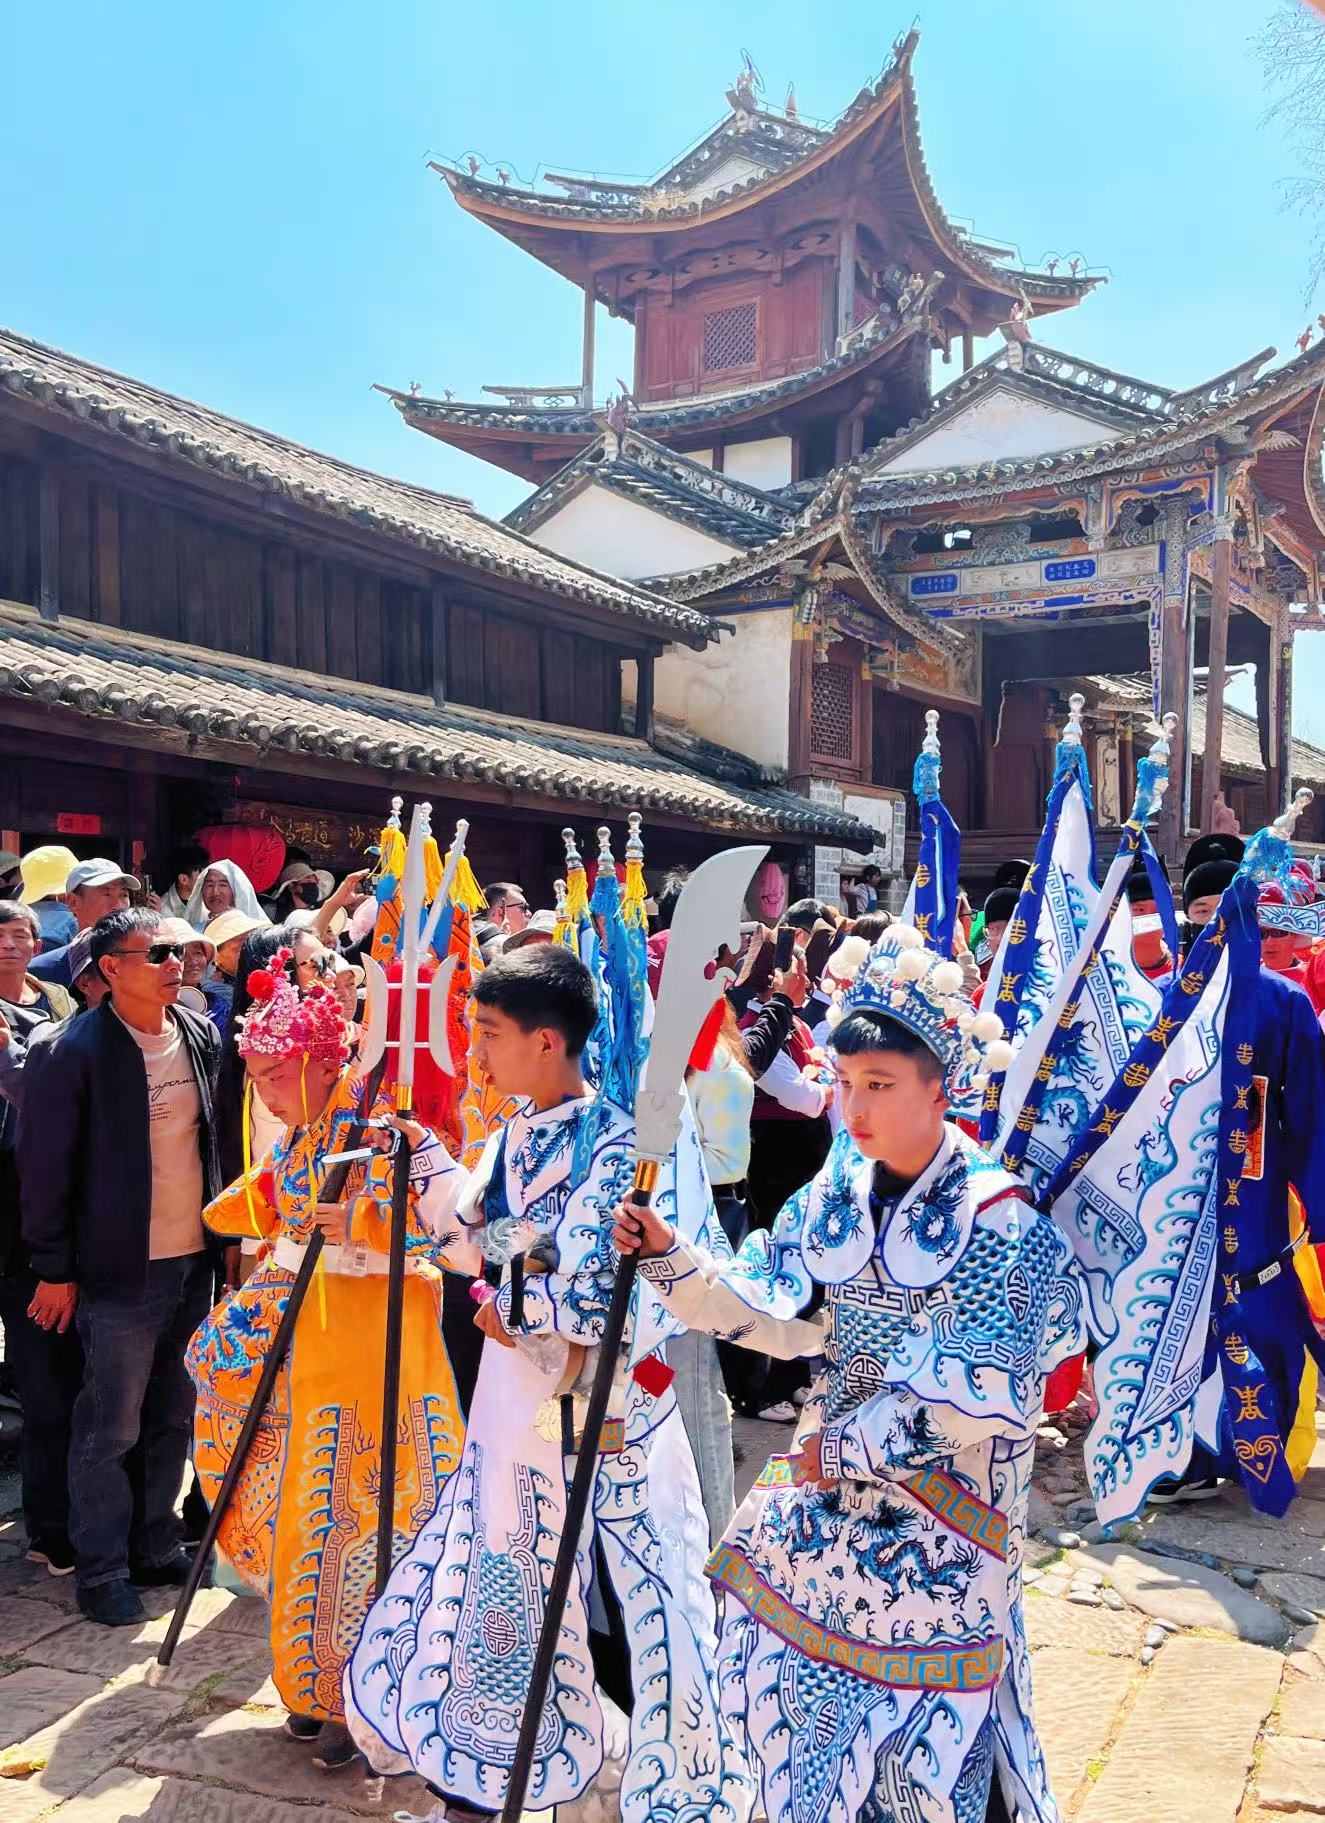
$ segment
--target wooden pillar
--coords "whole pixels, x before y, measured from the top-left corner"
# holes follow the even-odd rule
[[[1280,678],[1278,695],[1279,705],[1279,748],[1278,761],[1284,805],[1276,808],[1276,813],[1285,806],[1294,786],[1292,759],[1293,675],[1293,632],[1287,625],[1286,620],[1281,623],[1278,635],[1278,658]]]
[[[1207,684],[1199,827],[1207,834],[1213,827],[1215,798],[1221,787],[1225,681],[1226,677],[1232,542],[1230,528],[1216,539],[1212,552]]]
[[[440,582],[434,578],[430,590],[431,635],[432,643],[431,692],[434,704],[439,707],[444,706],[447,699],[448,677],[447,621],[445,597]]]
[[[584,285],[584,297],[581,400],[583,409],[591,409],[593,404],[595,317],[596,289],[593,274],[586,274]]]
[[[1130,721],[1123,721],[1119,735],[1119,764],[1120,792],[1124,816],[1129,813],[1136,793],[1136,766],[1133,729]]]
[[[973,334],[969,328],[962,332],[962,360],[963,372],[969,371],[974,364]]]
[[[712,445],[712,467],[715,474],[724,472],[725,456],[725,439],[720,435],[716,435]]]
[[[814,647],[813,627],[794,619],[791,655],[791,674],[788,704],[788,769],[792,788],[799,790],[808,782],[810,767],[810,733]]]
[[[646,741],[651,741],[654,733],[654,678],[655,656],[651,651],[640,655],[636,661],[635,735]]]
[[[1268,743],[1269,757],[1266,820],[1270,821],[1284,810],[1292,790],[1291,746],[1292,634],[1281,622],[1276,622],[1270,629],[1267,675]]]
[[[837,337],[842,337],[850,331],[854,321],[855,276],[857,231],[855,220],[851,219],[843,223],[840,231],[837,306]]]
[[[56,472],[50,464],[42,463],[39,476],[39,608],[42,619],[53,621],[59,618],[59,502]]]
[[[1187,609],[1187,580],[1185,556],[1186,503],[1180,499],[1165,507],[1159,666],[1159,706],[1161,714],[1173,711],[1177,716],[1169,765],[1170,787],[1164,798],[1158,827],[1160,852],[1170,865],[1179,861],[1185,841],[1190,773],[1191,649]]]

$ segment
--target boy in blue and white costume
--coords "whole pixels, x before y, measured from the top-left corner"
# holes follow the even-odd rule
[[[995,1766],[1009,1812],[1023,1823],[1051,1823],[1056,1814],[1030,1712],[1029,1662],[1021,1616],[1020,1565],[1036,1429],[1047,1370],[1079,1346],[1079,1298],[1064,1237],[1029,1205],[1024,1188],[944,1117],[976,1103],[988,1074],[1009,1061],[998,1020],[961,998],[961,969],[925,947],[915,928],[894,925],[864,962],[834,1029],[844,1125],[824,1170],[783,1211],[772,1233],[751,1235],[734,1262],[721,1263],[651,1212],[618,1208],[616,1246],[643,1251],[641,1271],[672,1314],[688,1325],[781,1357],[825,1353],[828,1366],[807,1405],[793,1456],[770,1462],[711,1558],[709,1573],[727,1596],[719,1669],[723,1708],[749,1746],[769,1823],[981,1822]]]
[[[614,1206],[632,1182],[636,1145],[631,1117],[588,1091],[580,1062],[598,1012],[589,968],[562,946],[549,943],[504,956],[475,981],[474,1060],[500,1093],[520,1097],[519,1109],[489,1141],[458,1203],[459,1231],[442,1237],[452,1263],[500,1280],[479,1312],[485,1339],[461,1460],[370,1611],[344,1679],[347,1725],[377,1772],[417,1771],[439,1798],[434,1823],[494,1816],[503,1806],[565,1511],[570,1458],[566,1430],[580,1422],[610,1297],[615,1261],[610,1242]],[[717,1701],[713,1600],[701,1572],[710,1537],[688,1439],[664,1368],[650,1356],[677,1327],[641,1285],[629,1326],[628,1356],[637,1368],[618,1371],[529,1783],[530,1810],[575,1801],[595,1783],[606,1757],[600,1686],[632,1713],[618,1802],[623,1823],[674,1823],[687,1804],[716,1823],[746,1823],[750,1781]],[[711,1205],[698,1140],[690,1124],[659,1179],[660,1205],[705,1222]]]

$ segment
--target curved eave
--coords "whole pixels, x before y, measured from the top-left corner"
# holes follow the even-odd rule
[[[443,177],[460,207],[515,239],[518,230],[586,235],[676,235],[734,217],[773,198],[822,169],[854,146],[888,111],[901,94],[919,33],[911,32],[896,63],[881,77],[868,103],[853,104],[835,130],[817,146],[781,171],[758,177],[677,208],[657,211],[595,209],[469,177],[435,161],[431,166]]]
[[[920,33],[911,31],[891,68],[846,111],[838,125],[822,142],[785,167],[673,209],[656,211],[585,205],[472,178],[434,161],[459,206],[574,282],[582,284],[587,262],[602,265],[602,243],[611,238],[678,236],[736,218],[773,200],[849,153],[896,107],[898,113],[905,167],[917,207],[938,254],[935,265],[1009,301],[1025,297],[1042,313],[1074,306],[1104,279],[1100,276],[1052,277],[1000,265],[978,253],[954,226],[938,201],[923,153],[911,61]],[[599,243],[598,253],[586,255],[586,236]]]
[[[1325,341],[1228,398],[1177,420],[1162,420],[1135,433],[1017,460],[993,460],[939,470],[860,478],[857,511],[909,513],[915,507],[1002,500],[1010,493],[1021,494],[1071,481],[1082,481],[1121,467],[1133,468],[1183,453],[1213,437],[1232,433],[1241,440],[1237,427],[1245,422],[1263,427],[1281,423],[1304,399],[1314,401],[1325,384]],[[1306,485],[1297,450],[1291,451],[1296,480],[1290,492],[1290,501]]]
[[[860,376],[918,334],[928,336],[932,327],[927,316],[918,314],[881,339],[782,381],[770,383],[757,394],[699,395],[678,408],[641,408],[631,418],[631,428],[670,448],[677,439],[701,438],[717,426],[725,429],[755,422],[772,412],[786,412],[830,389]],[[549,453],[562,452],[567,460],[600,433],[594,414],[573,408],[538,410],[429,400],[380,385],[410,426],[463,449],[484,443],[543,446]]]
[[[1035,303],[1040,313],[1078,304],[1095,286],[1105,281],[1100,276],[1059,279],[999,265],[981,256],[955,228],[940,204],[926,163],[920,131],[918,105],[908,61],[902,85],[901,112],[903,147],[908,178],[927,228],[943,256],[944,270],[959,272],[982,287],[1013,300],[1023,296]]]

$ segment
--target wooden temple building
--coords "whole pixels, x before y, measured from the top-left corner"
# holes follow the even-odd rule
[[[1098,283],[1077,257],[1031,273],[953,222],[937,200],[924,163],[912,69],[918,34],[897,43],[887,69],[827,128],[763,106],[747,68],[723,121],[649,185],[550,175],[532,190],[437,166],[459,207],[581,287],[586,300],[580,381],[562,388],[492,387],[478,404],[391,393],[407,423],[537,484],[506,522],[532,542],[708,616],[717,642],[675,642],[656,663],[649,712],[692,739],[741,752],[812,800],[871,822],[884,868],[899,871],[910,773],[928,708],[941,710],[945,797],[967,833],[964,872],[976,888],[1000,858],[1026,849],[1039,825],[1066,696],[1082,687],[1100,824],[1116,824],[1130,803],[1136,758],[1158,713],[1175,710],[1180,726],[1160,843],[1172,862],[1222,793],[1248,828],[1279,809],[1293,786],[1325,783],[1325,754],[1291,739],[1291,665],[1295,630],[1321,623],[1325,514],[1321,469],[1325,342],[1276,367],[1267,349],[1201,385],[1176,391],[1056,351],[1069,326],[1056,320]],[[593,405],[594,302],[635,325],[632,390],[600,410]],[[1255,723],[1224,705],[1228,667],[1255,667]],[[821,882],[855,857],[818,844]],[[930,383],[936,353],[956,374],[937,392]],[[1320,797],[1299,833],[1318,838],[1325,809]]]
[[[629,811],[642,810],[657,863],[693,862],[736,839],[764,841],[788,865],[824,839],[868,850],[872,831],[838,807],[812,804],[754,762],[667,742],[650,711],[655,663],[677,642],[702,649],[718,634],[707,613],[549,552],[455,499],[373,474],[14,334],[0,330],[0,710],[8,736],[0,753],[0,846],[19,852],[52,840],[141,869],[161,867],[173,846],[207,824],[236,823],[273,828],[317,865],[349,869],[380,830],[393,793],[433,800],[436,829],[471,818],[470,853],[481,878],[519,878],[544,906],[564,861],[561,827],[623,826]]]

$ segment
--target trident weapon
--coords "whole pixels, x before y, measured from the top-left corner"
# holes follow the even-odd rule
[[[461,821],[450,849],[442,881],[424,925],[425,862],[424,847],[431,834],[431,804],[422,802],[413,809],[402,884],[401,979],[396,984],[373,958],[365,957],[369,1007],[360,1061],[371,1068],[395,1048],[394,1090],[398,1114],[407,1117],[412,1111],[416,1055],[421,1043],[418,1032],[420,958],[432,942],[463,852],[468,823]],[[394,1134],[390,1242],[388,1272],[375,1587],[380,1595],[389,1577],[394,1543],[399,1393],[403,1324],[411,1146],[402,1132]],[[448,1074],[456,1074],[447,1031],[447,1000],[456,957],[448,954],[428,983],[428,1027],[426,1045],[436,1064]],[[389,1038],[389,1001],[396,989],[400,993],[398,1039]]]
[[[720,976],[705,976],[721,947],[739,948],[741,908],[756,871],[768,852],[764,847],[743,847],[709,858],[688,879],[677,903],[660,982],[649,1054],[635,1104],[637,1158],[631,1200],[638,1207],[650,1206],[662,1165],[674,1146],[682,1119],[685,1070],[697,1035],[725,983]],[[602,1429],[638,1269],[638,1253],[622,1256],[617,1266],[545,1608],[503,1809],[501,1823],[520,1823],[578,1549],[596,1472]]]

